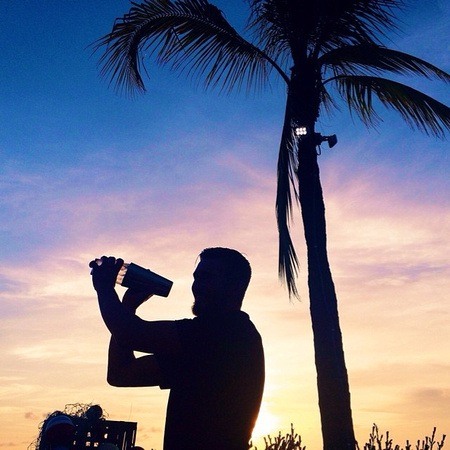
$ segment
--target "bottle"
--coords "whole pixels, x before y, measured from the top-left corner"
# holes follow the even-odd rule
[[[164,297],[168,296],[172,287],[173,283],[172,281],[165,278],[160,275],[131,262],[129,263],[124,263],[119,271],[116,279],[116,283],[125,287],[141,291],[147,291],[152,294]],[[100,266],[102,262],[101,258],[94,261]]]

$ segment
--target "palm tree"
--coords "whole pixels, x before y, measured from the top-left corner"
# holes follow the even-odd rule
[[[336,107],[335,97],[341,97],[366,126],[376,125],[379,118],[375,110],[376,101],[398,112],[409,125],[431,135],[441,137],[450,126],[450,108],[417,90],[382,76],[387,73],[421,76],[449,81],[450,75],[424,60],[386,47],[382,43],[387,31],[395,28],[395,12],[403,0],[249,0],[250,15],[245,38],[232,27],[218,8],[206,0],[146,0],[139,4],[134,2],[129,12],[115,22],[111,32],[95,42],[95,48],[105,50],[100,60],[102,75],[109,77],[116,87],[132,93],[145,91],[143,76],[143,56],[153,56],[161,65],[168,65],[204,82],[206,86],[227,91],[265,86],[277,75],[286,83],[287,95],[284,122],[279,150],[276,211],[279,233],[279,274],[286,282],[290,297],[298,295],[295,282],[298,270],[298,260],[290,234],[290,221],[293,205],[300,204],[307,247],[309,289],[324,450],[355,449],[347,371],[345,364],[335,291],[327,255],[325,212],[317,158],[319,144],[325,140],[334,145],[333,137],[323,137],[316,132],[315,125],[322,111]]]

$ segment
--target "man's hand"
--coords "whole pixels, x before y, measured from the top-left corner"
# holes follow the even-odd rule
[[[122,302],[126,307],[133,311],[134,311],[141,305],[151,297],[153,293],[146,291],[140,291],[129,288],[125,293],[123,297]]]
[[[102,264],[98,265],[95,259],[89,263],[89,267],[93,270],[91,271],[94,288],[97,292],[107,290],[114,289],[116,279],[119,272],[124,263],[123,259],[118,259],[111,257],[102,256],[101,258]]]

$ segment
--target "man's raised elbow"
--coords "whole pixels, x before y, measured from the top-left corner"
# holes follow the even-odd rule
[[[118,381],[113,377],[107,376],[107,383],[111,386],[116,387],[120,387]]]
[[[107,376],[107,382],[110,386],[117,387],[127,387],[127,385],[122,378],[122,377],[108,373]]]

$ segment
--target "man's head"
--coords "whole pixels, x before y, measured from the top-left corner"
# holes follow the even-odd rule
[[[206,312],[212,312],[217,313],[241,309],[240,308],[251,277],[251,268],[249,263],[243,255],[236,250],[225,248],[218,247],[204,249],[199,256],[200,260],[194,272],[194,281],[192,286],[192,290],[195,300],[192,310],[195,315],[200,315]]]

